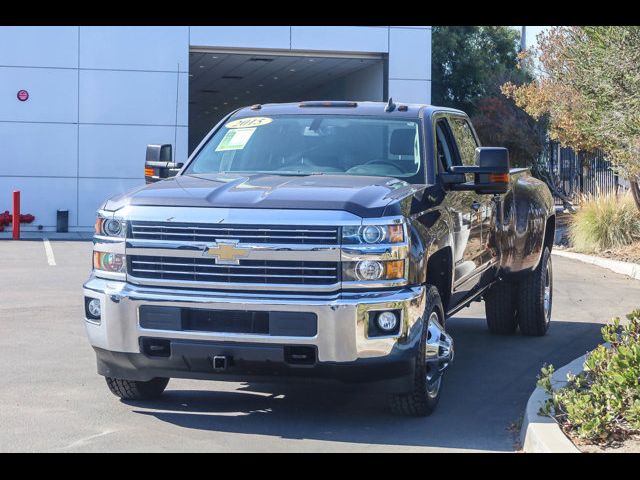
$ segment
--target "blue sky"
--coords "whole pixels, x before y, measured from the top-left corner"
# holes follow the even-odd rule
[[[541,32],[550,26],[527,26],[527,48],[530,48],[536,46],[536,36]],[[519,30],[522,28],[519,26],[512,27]]]

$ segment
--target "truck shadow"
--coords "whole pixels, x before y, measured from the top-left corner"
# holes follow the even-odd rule
[[[136,414],[147,415],[183,428],[216,432],[237,433],[295,439],[360,444],[513,451],[519,427],[514,428],[512,424],[520,419],[529,396],[535,387],[536,377],[545,361],[559,367],[594,348],[600,341],[600,324],[581,322],[554,321],[546,337],[495,336],[488,333],[483,319],[455,317],[448,321],[448,329],[456,343],[456,359],[447,373],[439,406],[432,416],[425,418],[406,418],[393,415],[386,409],[386,396],[361,393],[352,387],[311,385],[245,384],[234,390],[216,391],[208,390],[171,390],[171,385],[161,400],[150,403],[127,402]]]

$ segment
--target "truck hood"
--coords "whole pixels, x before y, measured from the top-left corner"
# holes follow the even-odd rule
[[[307,175],[301,176],[258,174],[205,174],[199,175],[183,175],[137,188],[107,200],[103,206],[104,210],[113,211],[129,205],[190,207],[217,207],[222,208],[344,210],[362,217],[381,217],[390,204],[396,203],[424,187],[420,185],[412,185],[395,178],[383,177],[335,175]]]

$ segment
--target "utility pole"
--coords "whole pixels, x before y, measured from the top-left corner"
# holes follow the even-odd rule
[[[527,46],[526,45],[526,26],[522,26],[521,29],[520,49],[521,52],[525,50],[526,50]]]

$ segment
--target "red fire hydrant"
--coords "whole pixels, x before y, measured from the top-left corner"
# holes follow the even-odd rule
[[[17,241],[20,237],[20,223],[32,223],[36,218],[30,214],[20,214],[20,191],[13,191],[13,213],[11,213],[7,210],[0,214],[0,232],[4,231],[5,226],[13,224],[13,234],[12,238]]]
[[[12,220],[13,226],[12,224],[13,230],[13,240],[19,240],[20,236],[20,191],[13,191],[13,213]]]

